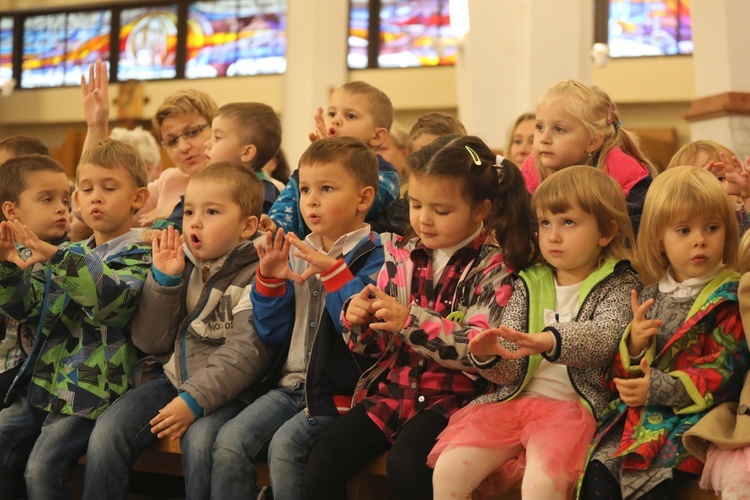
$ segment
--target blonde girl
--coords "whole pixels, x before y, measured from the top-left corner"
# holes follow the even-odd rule
[[[697,167],[681,166],[668,169],[654,181],[646,198],[638,246],[639,263],[649,285],[637,296],[632,297],[633,322],[625,331],[606,383],[619,395],[600,420],[582,490],[584,498],[673,498],[682,482],[701,473],[702,463],[685,449],[681,436],[717,404],[737,398],[748,361],[747,347],[740,318],[737,291],[739,275],[733,270],[738,254],[738,229],[732,208],[721,185],[711,173]]]
[[[523,491],[526,498],[563,499],[570,495],[583,465],[587,448],[594,433],[596,418],[601,415],[612,396],[601,381],[604,370],[613,358],[621,333],[632,317],[629,307],[631,289],[640,289],[642,282],[631,266],[633,238],[625,203],[618,185],[602,171],[579,165],[552,174],[535,192],[532,202],[537,217],[539,243],[544,262],[520,272],[500,327],[482,332],[469,342],[470,357],[482,377],[498,385],[496,392],[480,397],[454,415],[428,458],[435,468],[433,483],[436,499],[471,498],[471,494],[488,476],[503,489],[509,488],[523,471]]]
[[[508,159],[520,167],[532,152],[535,133],[535,117],[534,113],[523,113],[514,121],[513,125],[508,132],[508,138],[505,150]]]
[[[325,433],[310,454],[305,473],[305,498],[346,499],[346,481],[374,456],[389,449],[386,467],[391,489],[397,498],[432,499],[432,469],[426,466],[427,455],[452,413],[489,388],[489,382],[470,374],[477,371],[467,359],[469,338],[481,331],[498,325],[511,290],[513,269],[522,269],[535,258],[536,246],[531,223],[531,208],[519,169],[509,162],[497,165],[495,155],[478,137],[456,137],[435,153],[428,162],[409,165],[410,222],[415,236],[403,239],[390,234],[382,234],[385,262],[375,286],[370,285],[344,305],[342,317],[343,334],[351,350],[378,359],[362,376],[355,391],[354,406]],[[502,244],[493,245],[491,235]]]
[[[645,194],[655,174],[654,168],[642,153],[633,137],[623,128],[617,108],[605,91],[595,86],[589,86],[574,80],[557,83],[547,91],[538,104],[536,112],[536,129],[533,152],[521,166],[529,190],[532,194],[539,184],[553,172],[575,165],[591,165],[605,172],[619,184],[625,197],[633,230],[637,233]]]

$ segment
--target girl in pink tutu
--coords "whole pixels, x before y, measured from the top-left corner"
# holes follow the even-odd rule
[[[689,166],[678,166],[667,170],[656,178],[645,199],[642,223],[638,238],[638,261],[645,280],[653,283],[631,298],[633,321],[624,333],[614,361],[605,381],[619,395],[600,419],[582,486],[582,497],[589,499],[675,499],[681,486],[701,473],[702,463],[687,451],[682,437],[715,406],[738,398],[749,356],[741,321],[737,294],[739,274],[732,270],[738,255],[738,226],[733,209],[720,183],[708,170]]]
[[[530,203],[519,169],[511,163],[499,160],[477,136],[452,138],[424,164],[409,165],[410,222],[415,236],[408,238],[382,234],[385,262],[377,280],[377,287],[371,285],[345,303],[342,316],[343,335],[351,350],[377,359],[376,363],[362,374],[354,394],[354,405],[322,436],[310,454],[305,471],[305,498],[333,500],[347,498],[346,483],[362,466],[383,451],[389,450],[386,466],[391,489],[398,499],[432,499],[432,469],[426,466],[427,455],[451,414],[480,394],[493,390],[487,381],[476,376],[476,370],[467,359],[467,343],[474,334],[498,325],[511,290],[513,269],[522,269],[537,256]]]
[[[477,334],[469,344],[470,358],[481,376],[498,385],[496,392],[481,396],[455,414],[430,454],[428,463],[435,466],[433,481],[436,499],[470,498],[486,477],[499,490],[506,490],[522,476],[524,498],[568,498],[583,467],[587,449],[595,430],[595,419],[601,415],[613,394],[604,387],[602,376],[607,365],[611,363],[621,335],[632,316],[629,306],[631,290],[639,290],[643,283],[631,266],[633,238],[624,197],[615,181],[599,170],[585,166],[572,166],[553,174],[538,187],[531,202],[537,216],[539,244],[545,262],[521,271],[499,327]]]

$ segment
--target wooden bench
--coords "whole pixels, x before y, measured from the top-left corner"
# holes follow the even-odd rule
[[[393,497],[389,491],[386,476],[386,454],[383,453],[369,462],[349,481],[348,488],[349,498],[355,500],[386,500]],[[181,477],[183,474],[180,453],[179,441],[160,440],[138,456],[132,471]],[[699,488],[696,479],[686,484],[677,495],[677,500],[720,500],[719,496]],[[270,477],[268,465],[264,462],[258,462],[256,466],[257,472],[257,484],[263,486],[270,486]],[[498,497],[497,500],[521,500],[520,481],[513,489]],[[80,488],[74,488],[74,492],[80,492]],[[86,463],[83,457],[80,463]],[[73,496],[79,497],[80,493]]]

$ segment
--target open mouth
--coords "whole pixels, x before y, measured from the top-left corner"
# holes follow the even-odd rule
[[[191,234],[190,236],[190,240],[193,246],[200,245],[201,241],[200,238],[198,238],[196,234]]]
[[[336,137],[337,135],[336,130],[332,127],[331,127],[328,132],[329,133],[329,137]]]

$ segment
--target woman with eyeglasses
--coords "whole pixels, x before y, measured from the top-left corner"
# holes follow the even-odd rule
[[[150,195],[146,205],[133,217],[133,226],[151,227],[156,222],[169,216],[184,194],[188,181],[192,175],[201,170],[207,165],[205,150],[205,144],[211,133],[210,124],[218,106],[207,93],[192,89],[187,89],[173,93],[164,100],[153,119],[154,130],[168,156],[177,168],[165,170],[159,178],[149,183],[148,187]],[[107,68],[105,62],[99,61],[90,66],[88,83],[83,75],[81,81],[84,113],[88,129],[84,149],[108,136],[109,104]],[[148,230],[142,237],[148,242],[155,234]]]

